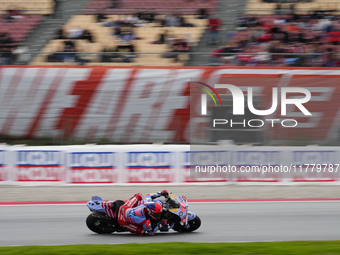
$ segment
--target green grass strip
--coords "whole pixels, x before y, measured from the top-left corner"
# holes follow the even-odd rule
[[[5,247],[0,247],[0,255],[22,254],[33,255],[45,254],[54,255],[91,255],[105,255],[120,254],[124,255],[151,254],[172,254],[176,255],[185,254],[231,254],[254,255],[258,254],[265,255],[294,255],[298,255],[302,254],[306,255],[321,254],[329,255],[340,254],[340,241],[296,241],[292,242],[266,242],[244,243],[184,243],[180,242],[166,243],[138,244],[99,245],[73,245],[51,246],[27,246]]]

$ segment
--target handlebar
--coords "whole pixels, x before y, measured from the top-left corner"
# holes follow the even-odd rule
[[[166,199],[167,210],[171,208],[171,207],[175,208],[179,208],[180,206],[179,202],[173,199],[172,199],[169,195]]]

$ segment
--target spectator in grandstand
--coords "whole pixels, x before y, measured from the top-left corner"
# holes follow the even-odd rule
[[[114,50],[110,48],[105,46],[101,51],[102,53],[100,56],[100,62],[108,63],[113,62],[113,60],[112,62],[113,54]]]
[[[7,12],[4,16],[5,21],[7,22],[11,22],[12,20],[11,14],[11,10],[7,10]]]
[[[237,27],[231,37],[231,42],[245,48],[242,60],[240,63],[234,61],[236,64],[255,65],[267,63],[262,59],[266,59],[269,55],[263,54],[264,58],[256,58],[252,57],[247,60],[247,55],[251,55],[252,51],[274,53],[269,62],[270,65],[307,66],[337,66],[339,60],[335,53],[340,49],[336,46],[340,44],[340,25],[338,16],[330,16],[329,13],[317,12],[317,17],[306,15],[299,15],[292,19],[293,15],[286,15],[283,17],[255,17],[247,16],[241,17],[236,20]],[[311,56],[304,55],[304,53],[318,53]],[[324,53],[322,57],[317,54]],[[281,55],[280,53],[287,53]]]
[[[3,29],[0,32],[0,48],[1,64],[4,65],[12,64],[14,58],[12,52],[17,46],[17,45],[12,38],[8,35],[7,30]]]
[[[53,18],[57,18],[58,16],[60,17],[62,16],[61,11],[59,14],[59,11],[58,11],[61,0],[54,0],[54,7]]]
[[[149,22],[153,22],[155,19],[155,14],[150,12],[141,12],[137,13],[136,17],[140,20],[146,21]]]
[[[25,64],[30,60],[30,56],[28,47],[23,45],[20,45],[20,46],[13,50],[12,53],[14,55],[15,61],[16,63],[21,64]]]
[[[89,41],[89,43],[94,43],[93,37],[91,32],[90,31],[86,29],[87,30],[84,30],[82,37],[82,39]]]
[[[112,35],[115,35],[120,36],[121,34],[121,26],[118,22],[114,22],[113,27],[114,32],[113,33]]]
[[[65,53],[63,57],[64,58],[63,61],[66,62],[75,62],[76,60],[76,56],[74,52],[76,52],[76,49],[70,45],[66,45],[64,49],[64,53]]]
[[[213,18],[209,19],[209,24],[208,29],[209,27],[210,36],[208,44],[212,45],[216,45],[218,41],[218,39],[220,28],[222,25],[222,21],[216,17],[211,17]]]
[[[6,22],[10,22],[15,19],[23,19],[26,17],[24,16],[23,16],[20,9],[16,6],[10,6],[10,7],[7,11],[7,15],[6,13],[5,18]]]
[[[77,51],[75,47],[75,43],[73,41],[69,40],[65,40],[62,45],[58,48],[57,52],[54,53],[47,56],[47,62],[74,62],[76,61],[76,57],[75,52]]]
[[[330,29],[332,24],[331,20],[327,18],[321,18],[323,19],[319,19],[317,24],[315,24],[314,29],[314,30],[319,31],[328,31],[328,33]]]
[[[184,19],[186,18],[178,14],[176,14],[176,17],[178,21],[180,27],[194,27],[195,25],[191,23],[188,23],[186,19]]]
[[[280,15],[281,13],[281,3],[277,3],[276,5],[275,12],[276,15]]]
[[[112,35],[116,35],[118,39],[121,39],[121,36],[125,34],[132,34],[133,36],[132,29],[133,27],[138,26],[139,21],[138,17],[128,17],[130,18],[126,18],[117,20],[112,20],[104,23],[104,26],[108,27],[112,27],[113,31]]]
[[[210,65],[219,65],[220,59],[222,58],[222,54],[224,50],[224,48],[220,47],[222,48],[215,49],[211,52],[210,59]]]
[[[281,42],[279,41],[271,41],[269,45],[268,52],[271,53],[271,57],[269,61],[270,61],[270,65],[276,66],[277,65],[282,65],[283,63],[283,55],[280,54],[283,53],[284,53],[284,48]]]
[[[123,31],[120,36],[120,38],[121,40],[129,42],[129,41],[134,40],[136,39],[131,30],[126,30],[128,31]]]
[[[319,54],[322,52],[320,51],[319,50],[319,44],[317,43],[312,43],[306,50],[310,55],[307,56],[306,63],[307,66],[315,67],[317,66],[321,66],[322,60]]]
[[[65,40],[64,43],[64,47],[70,46],[71,48],[75,49],[75,45],[74,41],[70,40]]]
[[[4,43],[6,43],[8,37],[7,32],[5,29],[0,29],[0,46],[3,46]]]
[[[180,27],[186,27],[187,25],[186,21],[184,17],[178,14],[176,14],[175,16],[177,19],[179,28]]]
[[[156,16],[153,22],[154,23],[153,27],[164,27],[165,25],[164,19],[159,16]]]
[[[176,62],[178,59],[178,52],[188,52],[190,51],[190,47],[186,39],[182,38],[176,38],[173,43],[169,45],[170,49],[169,51],[163,54],[163,57],[168,58],[174,58]]]
[[[92,53],[84,52],[87,51],[83,47],[79,47],[76,54],[76,62],[80,63],[79,64],[79,65],[83,65],[92,61],[96,56],[96,54]]]
[[[322,9],[322,8],[321,4],[318,8],[313,11],[312,10],[311,17],[313,19],[321,19],[323,18],[325,13],[324,12]]]
[[[119,37],[117,39],[125,41],[129,41],[137,39],[136,38],[133,33],[131,24],[122,24],[125,26],[121,26],[119,30]]]
[[[337,54],[332,47],[328,47],[326,52],[325,59],[325,65],[323,66],[328,67],[334,67],[335,65],[335,61],[337,61],[337,59],[336,54]]]
[[[60,27],[55,34],[55,36],[56,34],[55,39],[66,39],[67,36],[65,35],[64,28],[65,27],[61,26]]]
[[[1,65],[8,65],[12,64],[13,58],[13,56],[12,49],[7,47],[3,47],[2,49],[1,47]]]
[[[256,42],[256,43],[260,41],[261,35],[262,37],[265,33],[266,34],[263,28],[259,27],[255,27],[257,28],[253,31],[252,40],[252,42]]]
[[[118,54],[114,54],[113,57],[114,61],[117,62],[122,62],[129,63],[133,61],[133,57],[134,59],[135,57],[134,51],[135,52],[134,46],[132,43],[128,44],[124,44],[122,41],[121,44],[117,46],[115,52]]]
[[[236,26],[241,27],[255,27],[259,25],[259,23],[256,17],[252,17],[243,16],[239,17],[234,21],[236,22],[234,22]]]
[[[284,56],[284,63],[289,66],[301,66],[303,62],[304,58],[296,54],[301,53],[305,53],[305,51],[301,43],[292,42],[287,45],[286,46],[283,51],[285,53],[292,53],[292,55],[288,55],[290,54]]]
[[[187,41],[183,38],[180,38],[178,39],[171,45],[175,48],[174,51],[181,52],[188,52],[190,51],[190,47]]]
[[[111,2],[111,4],[109,8],[118,8],[119,6],[119,0],[110,0]]]
[[[330,43],[334,45],[339,45],[340,43],[340,29],[336,29],[332,30],[332,31],[328,33],[327,40]]]
[[[123,18],[116,20],[109,20],[105,22],[103,22],[103,25],[106,27],[118,28],[125,27],[130,26],[128,27],[133,27],[137,25],[138,26],[141,21],[140,21],[138,17],[134,16],[136,17],[129,17]]]
[[[75,27],[73,28],[69,28],[71,29],[67,30],[68,36],[68,38],[73,39],[82,39],[84,31],[82,28],[79,28]]]
[[[294,15],[295,13],[295,3],[291,3],[289,9],[290,7],[290,15]]]
[[[169,15],[165,16],[164,21],[164,26],[169,27],[179,27],[180,25],[180,21],[176,15],[170,14],[172,15]]]
[[[102,14],[101,12],[97,14],[96,17],[97,22],[100,23],[106,20],[107,18],[107,17],[103,12]]]
[[[60,62],[64,59],[63,56],[62,50],[63,52],[64,48],[65,47],[60,46],[59,47],[57,51],[57,52],[50,54],[46,56],[46,62]]]
[[[168,36],[168,30],[164,29],[166,30],[162,30],[164,31],[158,35],[160,36],[157,38],[160,38],[152,43],[156,44],[165,44]]]
[[[208,5],[208,3],[203,3],[203,2],[199,4],[199,8],[197,12],[198,16],[197,18],[200,19],[207,19],[209,17],[207,9]]]
[[[10,58],[8,52],[9,51],[10,51],[12,47],[11,46],[12,41],[11,41],[10,37],[8,37],[7,31],[3,30],[1,30],[0,33],[0,52],[1,59],[0,63],[3,64],[8,64],[10,61],[11,56]]]
[[[335,58],[334,62],[332,63],[334,63],[334,67],[340,67],[340,55],[336,55]]]

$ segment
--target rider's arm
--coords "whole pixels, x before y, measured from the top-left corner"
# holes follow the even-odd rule
[[[169,195],[167,191],[168,190],[163,190],[163,191],[155,193],[149,193],[146,195],[146,199],[144,200],[149,201],[147,200],[151,201],[156,198],[160,197],[161,196],[167,197]]]
[[[149,201],[147,202],[151,201],[156,198],[160,197],[159,193],[148,193],[146,196],[145,201]]]
[[[154,235],[155,233],[159,228],[159,226],[156,226],[153,230],[152,227],[150,220],[146,220],[146,221],[143,225],[144,231],[148,233],[148,235]]]
[[[152,230],[151,224],[150,220],[146,220],[144,224],[143,225],[144,230],[148,232],[151,232]]]

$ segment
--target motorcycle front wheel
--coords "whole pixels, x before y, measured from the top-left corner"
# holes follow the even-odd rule
[[[188,224],[191,226],[188,229],[184,228],[180,223],[176,223],[174,227],[172,228],[176,231],[185,233],[186,232],[191,232],[196,230],[200,227],[201,223],[201,222],[200,218],[196,215],[196,217],[188,222]]]

